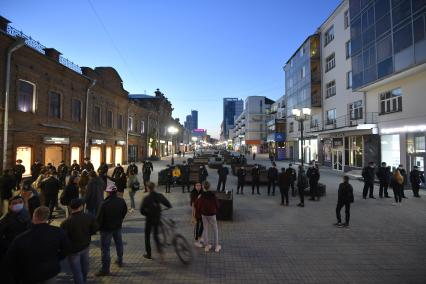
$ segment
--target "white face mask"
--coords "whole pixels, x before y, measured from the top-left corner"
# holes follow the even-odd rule
[[[11,208],[13,212],[17,213],[21,211],[23,209],[24,205],[23,203],[19,203],[19,204],[12,205],[12,208]]]

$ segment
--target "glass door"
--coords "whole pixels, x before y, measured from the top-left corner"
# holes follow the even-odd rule
[[[333,150],[332,159],[333,170],[342,171],[343,171],[343,151],[341,150]]]

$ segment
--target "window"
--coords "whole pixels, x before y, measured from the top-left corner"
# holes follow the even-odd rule
[[[21,80],[19,80],[18,83],[19,84],[18,89],[18,106],[17,104],[18,111],[25,112],[34,112],[35,110],[35,99],[34,101],[35,93],[35,86],[34,84],[27,81]]]
[[[100,126],[101,124],[101,112],[100,107],[96,106],[94,106],[93,113],[93,124],[96,126]]]
[[[363,117],[363,109],[362,100],[360,100],[349,104],[349,112],[350,120],[355,120],[362,119]]]
[[[303,66],[300,72],[301,73],[301,77],[302,79],[305,78],[306,74],[306,68],[307,67]]]
[[[350,40],[348,41],[347,41],[345,45],[346,51],[346,59],[350,58],[351,56],[351,44]]]
[[[350,136],[346,142],[348,142],[349,154],[349,165],[355,167],[362,167],[363,155],[363,140],[362,136]]]
[[[61,116],[61,98],[59,93],[53,92],[49,92],[49,116],[51,117],[60,118]]]
[[[324,46],[328,45],[334,38],[334,26],[332,26],[326,31],[324,36],[325,40]]]
[[[335,80],[332,81],[327,83],[326,86],[326,98],[332,97],[332,96],[336,95],[336,87]]]
[[[394,33],[394,38],[393,36],[394,44],[394,53],[397,53],[409,47],[413,44],[412,31],[412,24],[410,23],[398,31]]]
[[[128,117],[128,131],[133,131],[133,118],[132,117]]]
[[[145,131],[144,126],[144,121],[141,121],[140,128],[140,132],[142,135]]]
[[[289,131],[290,133],[294,132],[294,122],[290,122],[289,125]]]
[[[353,88],[352,87],[352,71],[348,71],[346,74],[346,85],[347,89]]]
[[[349,10],[346,10],[344,13],[344,27],[346,30],[349,26],[350,21],[349,16]]]
[[[383,114],[397,112],[402,111],[402,92],[400,88],[399,88],[383,93],[379,94],[380,104],[380,114]]]
[[[305,53],[304,47],[302,47],[300,51],[300,57],[303,57]]]
[[[336,109],[331,109],[326,112],[327,118],[327,125],[334,124],[336,123]]]
[[[119,129],[123,129],[123,117],[120,113],[117,117],[117,128]]]
[[[409,0],[402,0],[400,1],[392,1],[394,2],[392,6],[392,17],[393,25],[395,26],[400,23],[407,18],[410,17],[411,11],[411,1]],[[395,2],[400,2],[398,3]]]
[[[107,111],[107,127],[109,128],[113,128],[113,112],[111,111]]]
[[[71,109],[72,117],[72,121],[80,122],[81,120],[81,105],[82,105],[80,100],[74,99],[72,101],[72,111]]]
[[[335,53],[332,53],[331,55],[326,58],[326,72],[327,72],[335,67]]]

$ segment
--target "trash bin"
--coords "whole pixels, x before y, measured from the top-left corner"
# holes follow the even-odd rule
[[[233,218],[233,195],[232,191],[228,191],[230,192],[215,192],[216,198],[218,199],[219,205],[219,209],[216,216],[218,221],[219,220],[232,220]]]

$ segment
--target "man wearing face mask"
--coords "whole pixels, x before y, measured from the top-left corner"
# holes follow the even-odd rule
[[[260,195],[259,189],[260,181],[259,182],[260,174],[260,170],[258,165],[256,164],[254,168],[253,168],[251,173],[252,177],[252,194],[254,194],[254,190],[256,186],[257,192],[257,194]]]
[[[238,183],[237,186],[237,194],[239,194],[239,190],[241,189],[241,194],[243,194],[244,185],[245,183],[246,171],[244,167],[240,167],[237,172]]]
[[[401,189],[401,197],[403,198],[407,198],[404,193],[404,186],[406,182],[407,178],[407,173],[402,164],[401,163],[398,167],[398,169],[400,172],[400,173],[403,177],[403,183]]]
[[[94,167],[92,163],[91,163],[89,158],[85,158],[84,163],[81,167],[82,172],[83,170],[87,170],[89,172],[94,171]]]
[[[297,178],[296,170],[293,168],[291,163],[290,162],[289,166],[286,171],[288,171],[290,174],[290,185],[292,192],[292,196],[296,196],[295,183],[295,182]]]
[[[312,161],[309,165],[309,169],[308,169],[306,174],[309,180],[310,191],[311,193],[311,197],[309,200],[315,201],[317,197],[318,202],[320,198],[319,196],[318,187],[318,182],[320,178],[320,174],[318,169]]]
[[[369,198],[375,199],[374,195],[373,194],[374,186],[375,170],[375,166],[374,162],[369,162],[368,166],[363,168],[362,172],[362,176],[364,179],[363,198],[366,199],[367,195],[368,191],[369,193]]]

